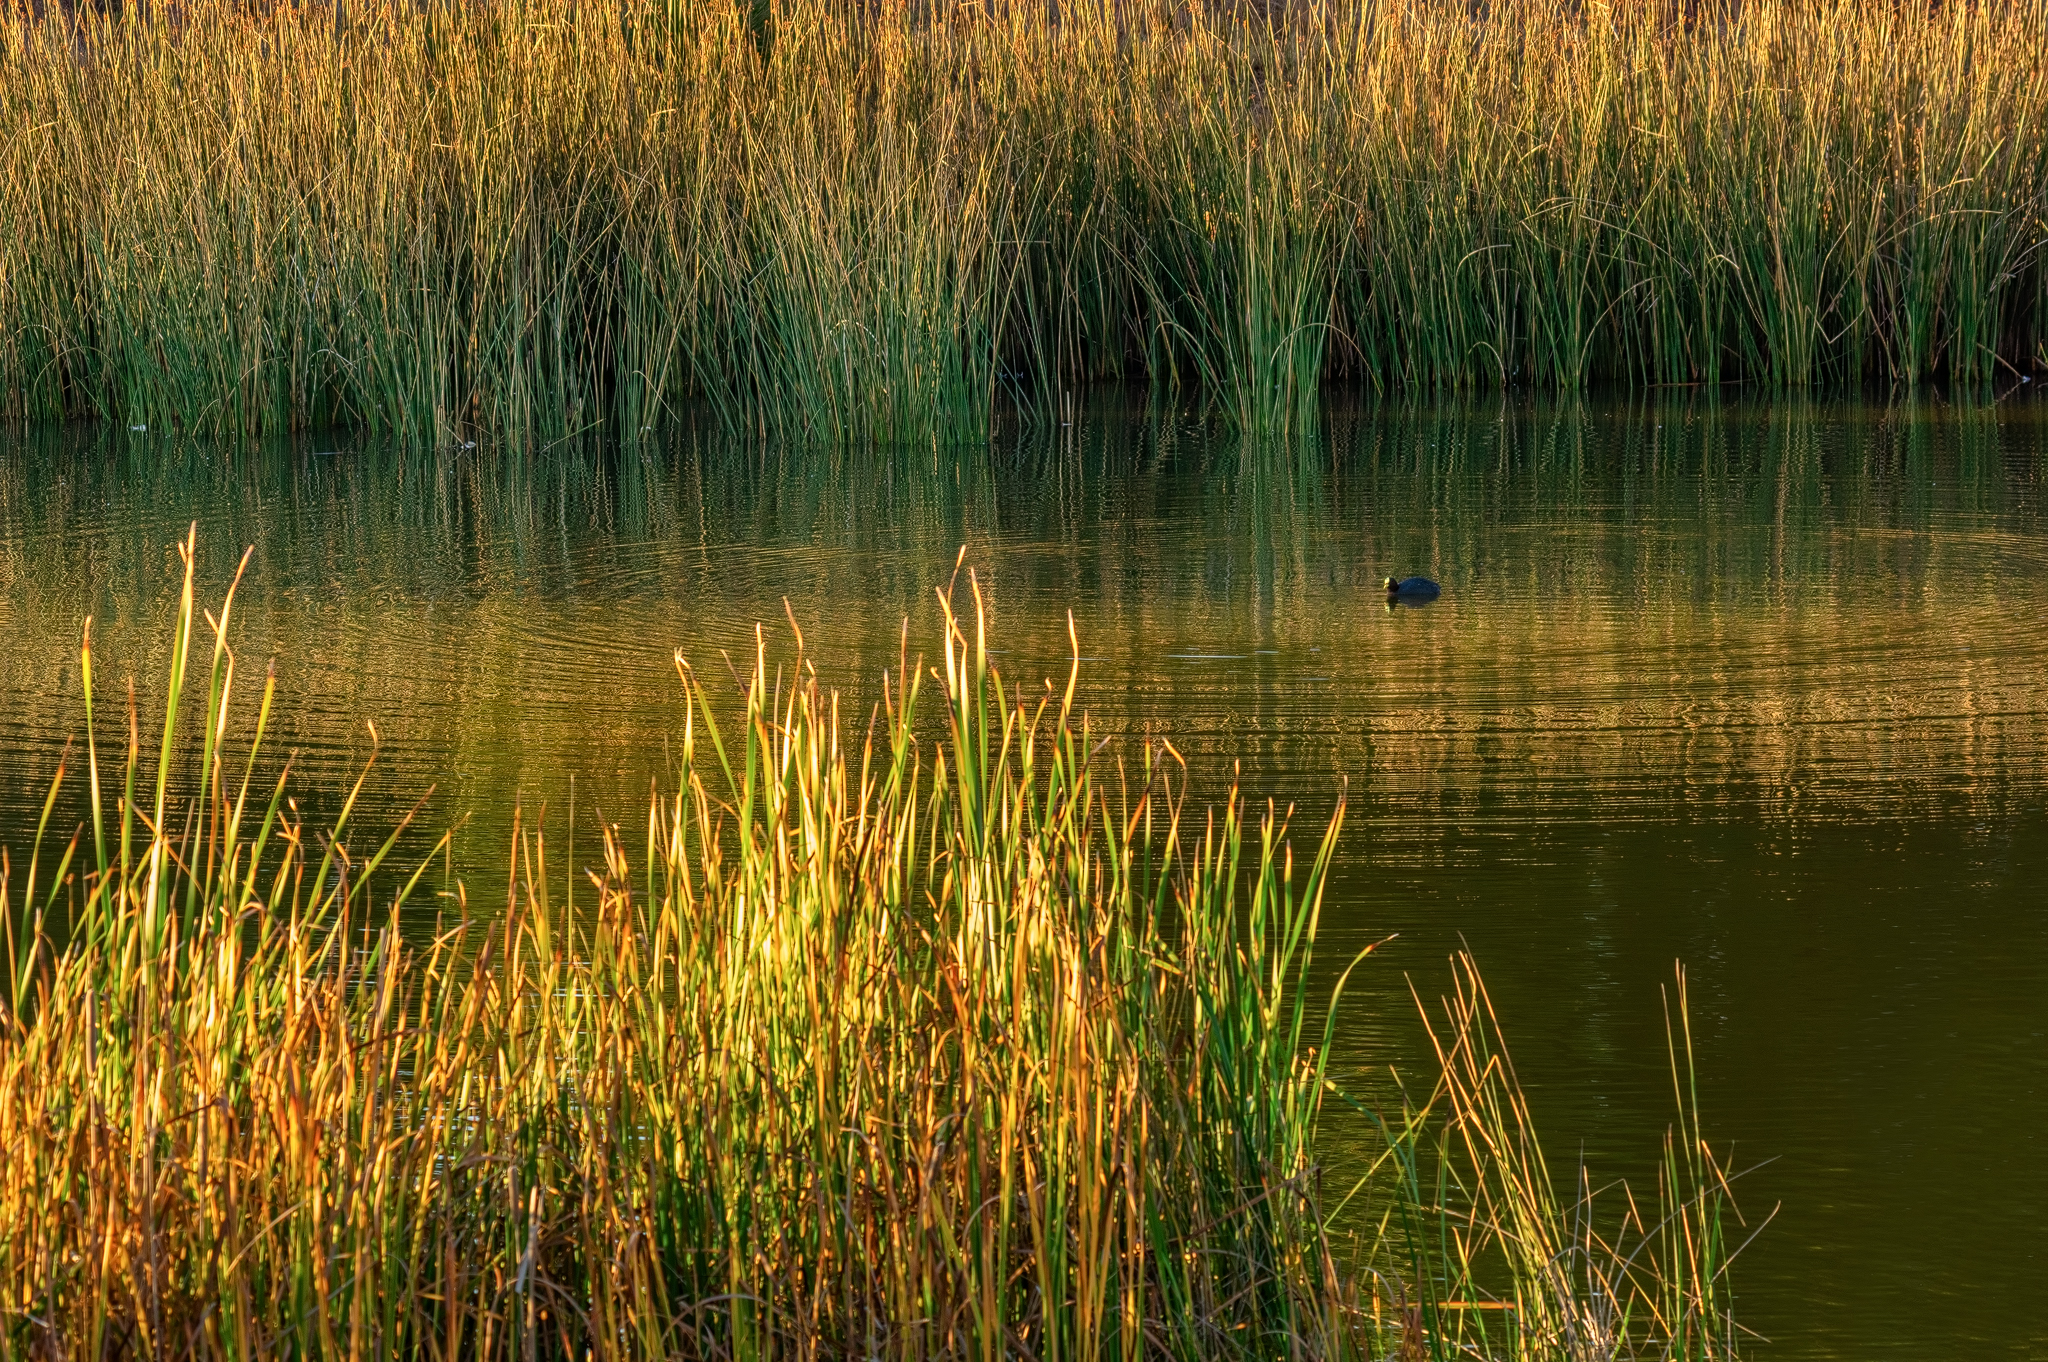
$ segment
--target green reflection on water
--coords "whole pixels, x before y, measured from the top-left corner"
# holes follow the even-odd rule
[[[1746,1318],[1790,1357],[1903,1355],[1966,1339],[1974,1356],[2037,1356],[2042,1325],[1984,1303],[2030,1298],[2045,1236],[2048,932],[2039,886],[2048,868],[2048,426],[2041,405],[1719,404],[1694,396],[1651,404],[1331,410],[1313,440],[1282,447],[1243,443],[1184,413],[1106,405],[1048,438],[1005,440],[964,461],[919,451],[822,456],[686,436],[654,448],[562,447],[522,460],[316,444],[227,451],[145,436],[72,432],[0,446],[1,830],[19,848],[77,712],[74,653],[82,616],[95,614],[103,675],[155,691],[175,598],[173,539],[199,520],[205,580],[224,585],[244,543],[257,551],[236,610],[244,669],[276,657],[283,697],[277,746],[301,750],[300,799],[317,814],[383,735],[378,811],[390,818],[433,784],[428,825],[473,817],[456,845],[480,902],[498,892],[497,842],[515,799],[576,809],[633,825],[679,718],[672,651],[711,674],[793,614],[826,677],[865,704],[881,671],[937,636],[932,598],[962,547],[993,590],[1005,675],[1028,689],[1065,672],[1067,609],[1084,647],[1084,700],[1101,731],[1169,736],[1206,780],[1242,779],[1320,819],[1344,782],[1355,806],[1331,915],[1338,946],[1402,934],[1348,1018],[1343,1059],[1364,1091],[1385,1091],[1384,1065],[1416,1054],[1402,972],[1430,992],[1461,934],[1486,965],[1555,1156],[1584,1144],[1597,1169],[1643,1172],[1668,1110],[1656,989],[1676,956],[1692,968],[1710,1124],[1763,1158],[1744,1204],[1787,1209],[1737,1279]],[[1388,611],[1377,582],[1416,571],[1445,582],[1436,605]]]

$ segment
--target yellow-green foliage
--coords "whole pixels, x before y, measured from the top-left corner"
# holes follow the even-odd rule
[[[1250,834],[1240,802],[1186,829],[1168,769],[1099,773],[1068,690],[1006,696],[974,624],[948,630],[944,672],[902,669],[864,743],[797,660],[782,675],[758,658],[736,725],[721,734],[701,684],[678,660],[689,705],[675,775],[642,829],[592,837],[581,874],[539,828],[512,829],[513,902],[469,925],[459,895],[402,932],[400,903],[420,882],[340,850],[352,797],[330,835],[302,831],[275,775],[251,780],[273,695],[239,703],[224,608],[195,745],[176,723],[195,620],[191,546],[154,792],[131,723],[123,778],[102,783],[103,712],[84,755],[95,808],[90,831],[6,884],[8,972],[0,1020],[0,1357],[943,1357],[1335,1354],[1355,1322],[1319,1222],[1311,1154],[1328,1037],[1305,1027],[1307,968],[1335,825],[1299,871],[1272,810]],[[916,696],[928,679],[944,687],[947,735],[921,748]],[[254,719],[256,742],[221,742]]]
[[[261,746],[275,692],[239,699],[227,597],[216,618],[196,609],[191,540],[152,781],[132,707],[124,725],[92,712],[92,650],[82,655],[87,826],[0,867],[0,1358],[539,1359],[1329,1359],[1386,1355],[1553,1358],[1728,1356],[1719,1177],[1693,1122],[1673,1146],[1659,1214],[1597,1240],[1586,1203],[1556,1197],[1470,971],[1438,1041],[1445,1079],[1429,1103],[1386,1126],[1370,1203],[1390,1208],[1353,1257],[1333,1250],[1317,1150],[1334,1011],[1310,1003],[1310,970],[1335,822],[1301,866],[1273,809],[1252,824],[1236,792],[1204,819],[1186,817],[1170,747],[1111,767],[1065,691],[1009,692],[987,658],[983,616],[948,622],[941,669],[905,660],[861,738],[798,658],[778,671],[761,649],[742,697],[718,703],[679,658],[686,703],[673,772],[640,830],[611,827],[567,849],[536,826],[510,829],[511,902],[473,918],[457,886],[433,909],[416,869],[391,872],[395,833],[367,856],[345,850],[354,793],[327,830],[305,828]],[[200,621],[216,635],[202,700],[183,693]],[[924,687],[942,691],[943,723],[918,721]]]
[[[629,435],[700,397],[735,427],[827,438],[979,438],[999,400],[1046,410],[1066,386],[1114,373],[1193,383],[1248,427],[1292,426],[1332,374],[1388,385],[1953,379],[1979,382],[2042,353],[2048,86],[2043,0],[1901,5],[1773,0],[1735,5],[1319,0],[1255,11],[1160,0],[1012,4],[846,0],[287,4],[66,6],[12,0],[0,22],[0,400],[17,419],[95,413],[127,423],[258,431],[344,420],[441,439],[479,430],[526,438],[608,424]]]

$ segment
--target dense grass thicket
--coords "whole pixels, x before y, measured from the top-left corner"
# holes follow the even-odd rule
[[[1727,1296],[1726,1183],[1690,1115],[1672,1133],[1657,1197],[1596,1205],[1589,1184],[1556,1192],[1476,974],[1465,966],[1434,1030],[1440,1083],[1355,1135],[1369,1151],[1362,1185],[1333,1185],[1316,1147],[1331,1093],[1332,972],[1310,972],[1334,825],[1297,864],[1284,817],[1230,796],[1205,817],[1190,811],[1167,746],[1112,765],[1064,690],[1009,691],[988,661],[982,614],[948,624],[941,667],[899,666],[863,740],[797,656],[779,670],[762,649],[740,696],[717,700],[679,659],[686,719],[646,825],[566,845],[537,821],[508,831],[511,901],[474,913],[439,861],[394,870],[393,840],[348,852],[350,798],[332,829],[304,827],[262,745],[276,686],[243,699],[227,621],[195,608],[192,543],[155,753],[137,714],[92,714],[91,646],[82,656],[87,825],[7,864],[0,1050],[0,1358],[645,1359],[1378,1358],[1728,1358],[1737,1344]],[[187,655],[210,624],[216,640],[202,695],[186,693]],[[924,688],[942,691],[943,721],[916,718]]]
[[[552,438],[600,426],[630,436],[701,400],[735,428],[822,439],[975,439],[1003,409],[1049,416],[1090,381],[1139,378],[1196,392],[1251,430],[1296,426],[1330,380],[1373,388],[1946,381],[1981,386],[2048,368],[2048,64],[2044,0],[1869,5],[1865,0],[1756,0],[1738,5],[1329,0],[1240,11],[1173,0],[1068,0],[1023,4],[885,0],[552,0],[64,6],[9,0],[0,23],[0,412],[14,421],[93,415],[132,425],[257,433],[345,421],[422,438]]]

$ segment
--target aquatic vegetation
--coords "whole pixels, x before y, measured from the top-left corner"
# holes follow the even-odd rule
[[[1952,380],[1976,386],[2041,365],[2048,304],[2048,63],[2041,58],[2042,0],[1875,7],[1844,0],[1693,6],[1342,0],[1249,8],[1166,0],[1046,5],[731,0],[714,4],[308,5],[54,6],[18,0],[0,12],[0,409],[17,422],[91,414],[132,427],[267,431],[345,421],[437,440],[556,438],[599,427],[630,437],[701,400],[734,429],[831,440],[981,440],[999,406],[1050,415],[1081,385],[1111,377],[1193,388],[1247,430],[1297,429],[1328,381],[1406,388]]]
[[[641,829],[566,848],[539,817],[509,830],[510,901],[477,915],[439,854],[395,870],[396,831],[361,856],[344,845],[360,782],[326,830],[308,829],[262,748],[277,698],[274,672],[249,713],[228,639],[234,588],[215,614],[196,609],[191,539],[153,760],[132,703],[123,726],[95,708],[90,635],[81,657],[90,828],[6,871],[7,965],[0,1034],[0,1357],[1238,1357],[1462,1354],[1482,1291],[1511,1318],[1490,1354],[1593,1357],[1729,1355],[1720,1176],[1694,1124],[1677,1134],[1656,1257],[1573,1235],[1589,1213],[1552,1196],[1494,1026],[1463,991],[1444,1034],[1443,1086],[1390,1124],[1370,1199],[1386,1208],[1359,1261],[1337,1251],[1316,1153],[1338,999],[1310,974],[1335,821],[1298,865],[1285,815],[1230,797],[1196,819],[1166,745],[1111,767],[1065,688],[1009,689],[988,659],[985,611],[947,623],[940,669],[904,658],[863,736],[796,655],[778,668],[761,644],[736,711],[678,658],[688,709],[673,771]],[[213,633],[197,731],[186,728],[188,658]],[[937,731],[919,720],[920,693],[936,682],[944,708]],[[126,728],[118,777],[101,743]]]

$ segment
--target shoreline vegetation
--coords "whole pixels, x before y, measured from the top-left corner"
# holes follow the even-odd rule
[[[593,430],[631,439],[700,406],[734,431],[816,441],[974,442],[1002,416],[1057,421],[1089,384],[1138,381],[1214,407],[1246,431],[1286,434],[1314,420],[1319,392],[1683,385],[2011,384],[2048,369],[2048,67],[2043,0],[1902,5],[1768,0],[1733,5],[1321,0],[1254,10],[1162,0],[1053,4],[766,3],[242,4],[221,0],[72,7],[9,0],[0,16],[0,419],[19,424],[85,417],[150,429],[256,434],[343,424],[434,442],[554,439]]]
[[[740,697],[720,698],[678,657],[688,719],[644,829],[608,828],[583,869],[533,819],[508,830],[513,890],[502,910],[473,914],[455,881],[434,892],[436,858],[394,866],[396,838],[350,853],[349,798],[331,829],[304,827],[263,737],[277,703],[274,672],[252,698],[228,642],[233,586],[214,613],[197,608],[190,538],[158,739],[137,712],[96,710],[89,626],[81,663],[88,823],[6,863],[7,967],[0,1034],[0,1358],[1190,1358],[1731,1358],[1739,1345],[1726,1274],[1738,1229],[1726,1177],[1699,1130],[1681,976],[1668,1013],[1678,1111],[1654,1196],[1554,1185],[1477,970],[1463,959],[1431,1027],[1439,1080],[1391,1115],[1353,1109],[1327,1063],[1342,985],[1312,971],[1324,877],[1342,814],[1297,857],[1287,817],[1236,792],[1197,816],[1168,745],[1115,759],[1061,690],[1010,688],[989,660],[981,598],[956,618],[949,590],[940,667],[904,657],[866,726],[847,720],[795,651],[779,663],[762,643]],[[1378,1131],[1371,1167],[1336,1186],[1316,1151],[1318,1128],[1341,1116]]]

